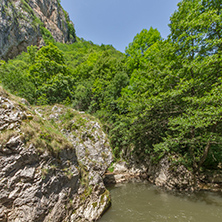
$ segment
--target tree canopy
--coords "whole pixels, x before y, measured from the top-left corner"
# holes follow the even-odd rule
[[[13,93],[26,98],[33,104],[46,104],[63,103],[76,109],[90,113],[98,117],[103,123],[105,129],[109,135],[115,157],[129,158],[132,153],[137,155],[142,159],[148,155],[156,162],[165,155],[176,156],[187,168],[197,172],[204,169],[216,169],[222,158],[222,57],[222,5],[220,0],[183,0],[178,4],[178,8],[171,17],[169,25],[171,32],[167,39],[162,39],[158,30],[151,27],[149,30],[144,29],[138,33],[126,49],[125,54],[119,52],[110,45],[97,45],[79,38],[74,44],[69,45],[52,42],[38,50],[33,46],[29,47],[27,52],[8,62],[0,61],[0,80],[2,85]]]

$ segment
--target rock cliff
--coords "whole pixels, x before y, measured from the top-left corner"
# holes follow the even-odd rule
[[[0,221],[36,221],[52,221],[56,222],[67,221],[92,221],[97,220],[110,204],[110,200],[109,193],[106,189],[103,183],[103,175],[112,161],[112,155],[108,140],[99,123],[92,117],[60,105],[52,107],[48,106],[31,108],[24,99],[15,98],[0,88],[0,195]]]
[[[1,0],[0,5],[0,59],[6,60],[12,58],[16,56],[21,52],[26,50],[27,46],[34,45],[40,46],[44,44],[44,36],[52,35],[55,41],[66,43],[71,43],[75,41],[75,32],[73,24],[70,20],[68,14],[63,9],[60,4],[58,0]]]

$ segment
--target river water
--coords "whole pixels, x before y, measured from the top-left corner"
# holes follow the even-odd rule
[[[222,194],[218,193],[204,192],[199,192],[195,194],[184,194],[168,192],[161,190],[161,189],[147,183],[130,183],[113,186],[109,188],[112,199],[112,206],[103,216],[98,222],[175,222],[173,221],[182,222],[222,222]]]

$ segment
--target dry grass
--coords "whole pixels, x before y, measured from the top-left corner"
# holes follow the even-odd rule
[[[58,104],[56,105],[61,112],[59,112],[59,121],[54,120],[53,124],[47,120],[50,115],[54,113],[52,110],[52,106],[29,107],[21,103],[20,104],[21,98],[14,96],[7,92],[0,86],[0,96],[3,96],[13,101],[14,106],[18,109],[25,112],[26,114],[20,126],[20,132],[5,130],[4,132],[0,132],[0,145],[5,144],[11,137],[16,135],[20,135],[23,142],[28,147],[32,144],[41,152],[47,150],[53,154],[57,155],[62,149],[73,149],[73,145],[67,139],[60,131],[61,129],[66,128],[71,128],[71,130],[79,135],[83,129],[87,129],[91,125],[87,123],[96,119],[86,114],[80,113],[70,108]],[[44,115],[44,119],[35,113],[34,109],[41,110],[40,113]],[[71,121],[73,123],[70,125]]]
[[[2,88],[4,87],[0,86],[0,96],[3,97],[8,97],[10,95]]]
[[[36,117],[32,119],[34,120],[27,121],[23,121],[22,126],[21,124],[22,139],[24,143],[28,146],[32,143],[40,152],[41,153],[47,150],[51,153],[56,155],[57,156],[62,149],[72,149],[72,145],[64,136],[60,131],[51,125],[48,121],[43,121],[40,117]]]
[[[13,130],[7,130],[0,133],[0,145],[5,146],[5,144],[9,141],[11,137],[17,136],[19,135],[17,131]]]

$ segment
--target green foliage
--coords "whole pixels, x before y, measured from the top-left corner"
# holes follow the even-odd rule
[[[0,76],[1,84],[12,92],[27,99],[34,104],[44,104],[63,103],[79,110],[90,113],[100,118],[104,125],[104,129],[109,135],[110,141],[116,158],[130,158],[132,153],[137,154],[142,159],[149,155],[157,161],[167,154],[176,155],[180,161],[195,172],[206,167],[216,169],[221,162],[222,156],[222,123],[221,119],[222,111],[221,107],[222,83],[221,75],[222,71],[222,26],[221,4],[219,0],[183,0],[178,5],[178,10],[170,17],[170,25],[171,33],[167,39],[163,40],[159,32],[151,27],[150,30],[142,30],[127,47],[125,55],[117,51],[110,45],[96,45],[89,41],[77,38],[77,42],[69,45],[55,42],[48,30],[41,26],[42,33],[47,44],[38,51],[36,47],[30,46],[27,51],[13,60],[6,62],[0,61]],[[69,26],[70,39],[75,37],[74,28]],[[65,13],[67,21],[69,16]]]
[[[50,31],[47,29],[42,25],[40,27],[41,34],[45,43],[48,44],[53,43],[54,45],[55,41]]]
[[[141,60],[143,60],[143,57],[147,57],[149,53],[149,48],[154,45],[159,41],[161,40],[161,36],[158,30],[151,27],[149,30],[144,29],[138,34],[134,37],[133,42],[129,44],[125,51],[128,58],[127,62],[129,69],[131,69],[132,70],[137,68],[137,69],[141,67]]]
[[[72,86],[72,78],[69,74],[68,68],[65,64],[63,54],[54,44],[50,44],[41,48],[36,54],[35,58],[34,63],[29,69],[29,76],[30,80],[35,86],[36,91],[35,93],[36,103],[40,105],[47,104],[58,103],[63,101],[68,98],[71,98],[72,96],[70,89]],[[33,56],[31,53],[31,59]]]
[[[144,30],[134,38],[134,40],[126,50],[127,62],[127,67],[131,76],[129,85],[122,90],[118,103],[120,114],[115,120],[115,124],[111,131],[116,137],[112,135],[112,142],[118,153],[122,150],[127,156],[128,150],[136,152],[142,158],[143,155],[151,154],[159,158],[169,153],[181,156],[181,161],[196,172],[203,166],[215,166],[221,156],[221,129],[220,90],[216,87],[220,85],[221,65],[221,40],[220,35],[221,29],[221,6],[213,1],[194,1],[190,0],[181,2],[177,11],[172,15],[170,24],[171,34],[168,40],[162,41],[158,35],[153,33],[153,28],[149,31],[151,35],[146,39],[148,32]],[[212,162],[213,160],[212,155],[217,161]]]
[[[34,86],[29,80],[28,75],[28,71],[29,67],[28,60],[29,60],[26,54],[24,53],[17,58],[13,60],[9,60],[6,64],[6,62],[2,62],[0,68],[0,81],[3,86],[8,90],[13,93],[19,96],[27,98],[31,103],[34,101],[33,95],[35,91]]]
[[[65,15],[66,22],[68,27],[68,41],[71,42],[76,40],[76,36],[74,26],[72,22],[70,20],[68,14],[64,9],[63,11]],[[59,0],[58,3],[60,4]]]

